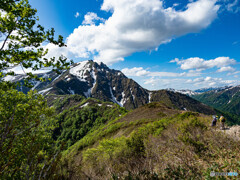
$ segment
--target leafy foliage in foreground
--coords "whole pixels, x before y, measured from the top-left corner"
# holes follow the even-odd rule
[[[0,179],[38,179],[47,178],[53,168],[59,153],[56,152],[55,143],[52,138],[52,131],[55,127],[55,122],[52,117],[53,113],[53,109],[48,107],[46,102],[43,97],[35,92],[31,91],[26,95],[16,90],[16,85],[9,82],[5,82],[5,78],[9,75],[14,76],[15,74],[11,68],[16,67],[21,67],[24,73],[28,77],[24,80],[26,85],[31,85],[29,80],[33,79],[43,81],[47,80],[44,78],[40,78],[32,73],[27,73],[23,70],[29,68],[33,71],[46,67],[51,67],[56,71],[67,69],[70,64],[62,55],[58,60],[54,56],[50,60],[45,58],[48,51],[42,47],[42,43],[49,43],[61,47],[65,46],[63,42],[63,37],[60,35],[56,41],[54,37],[54,29],[49,30],[45,30],[41,25],[37,24],[38,18],[36,15],[37,10],[32,8],[28,0],[1,0],[0,7],[0,35],[1,39],[0,52],[0,154]]]
[[[23,93],[5,86],[5,83],[1,83],[0,90],[0,150],[1,154],[0,159],[0,177],[4,179],[25,179],[32,178],[30,179],[47,177],[48,173],[50,172],[56,158],[57,158],[57,154],[52,137],[52,131],[55,127],[55,122],[52,117],[54,110],[48,107],[46,102],[43,97],[35,92],[31,91],[26,95]]]
[[[47,80],[44,78],[40,78],[36,75],[30,72],[25,72],[23,68],[32,68],[33,72],[44,67],[52,67],[54,71],[60,72],[59,70],[67,69],[70,64],[65,57],[61,56],[57,59],[57,57],[51,57],[50,60],[45,57],[49,50],[43,48],[42,44],[47,43],[61,47],[65,46],[62,36],[59,36],[57,40],[55,40],[55,32],[53,28],[50,30],[45,30],[44,27],[37,23],[38,17],[36,16],[37,10],[32,8],[28,0],[5,0],[1,1],[0,8],[0,34],[2,42],[0,46],[0,78],[10,75],[15,75],[15,71],[9,70],[13,67],[18,66],[22,68],[24,73],[28,76],[24,82],[29,85],[29,80],[33,78],[37,80],[43,81]]]

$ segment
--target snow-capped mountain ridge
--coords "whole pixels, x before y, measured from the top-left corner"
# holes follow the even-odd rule
[[[215,93],[229,90],[236,87],[240,87],[240,85],[238,86],[231,86],[217,87],[203,88],[195,90],[190,90],[188,89],[184,90],[186,89],[179,90],[171,88],[166,89],[166,90],[174,92],[176,92],[190,96],[193,96],[204,93],[213,92]]]
[[[171,88],[170,88],[166,89],[166,90],[179,93],[184,94],[190,96],[199,94],[200,93],[191,90],[185,89],[187,90],[182,89],[184,90],[178,90]]]
[[[97,63],[91,60],[77,63],[71,66],[69,70],[63,72],[59,75],[52,71],[45,74],[39,74],[40,77],[44,76],[53,80],[45,82],[35,82],[35,87],[41,94],[45,95],[54,94],[59,95],[78,94],[87,97],[98,99],[105,101],[110,101],[128,109],[134,109],[148,103],[153,102],[162,102],[167,104],[171,107],[174,107],[179,109],[186,110],[196,111],[209,114],[214,112],[212,109],[193,99],[189,97],[178,92],[174,92],[166,90],[152,91],[143,88],[137,83],[133,80],[128,78],[120,71],[108,68],[105,64],[101,63]],[[24,89],[25,93],[30,89]]]
[[[194,92],[203,93],[210,91],[215,91],[216,92],[231,88],[234,86],[225,86],[223,87],[217,87],[203,88],[195,90]]]

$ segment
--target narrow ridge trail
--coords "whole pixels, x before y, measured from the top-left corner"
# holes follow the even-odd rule
[[[218,130],[229,135],[234,138],[238,140],[240,140],[240,125],[233,125],[235,126],[227,127],[223,130]]]

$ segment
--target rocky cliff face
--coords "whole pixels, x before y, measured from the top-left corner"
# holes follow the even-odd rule
[[[86,98],[91,97],[105,101],[111,101],[129,109],[137,108],[138,107],[149,102],[148,98],[149,94],[147,90],[141,87],[141,86],[131,79],[129,79],[120,71],[115,70],[108,68],[105,64],[101,63],[97,63],[92,61],[85,61],[73,65],[69,70],[63,73],[57,77],[44,88],[39,85],[37,88],[41,94],[45,95],[52,94],[57,94],[61,95],[66,94],[79,94],[85,96]]]

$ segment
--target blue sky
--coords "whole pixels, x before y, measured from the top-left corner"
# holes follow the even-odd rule
[[[194,0],[188,1],[178,0],[144,0],[140,1],[132,0],[90,0],[86,1],[72,0],[67,1],[63,0],[30,0],[30,4],[38,10],[39,22],[47,28],[55,28],[57,34],[63,35],[68,46],[65,50],[49,45],[45,47],[49,49],[49,56],[57,56],[62,54],[72,59],[76,62],[89,59],[93,59],[98,61],[102,61],[112,68],[120,70],[129,77],[135,80],[144,87],[152,90],[169,88],[182,89],[195,89],[207,87],[215,87],[229,85],[239,85],[240,67],[240,0]]]

